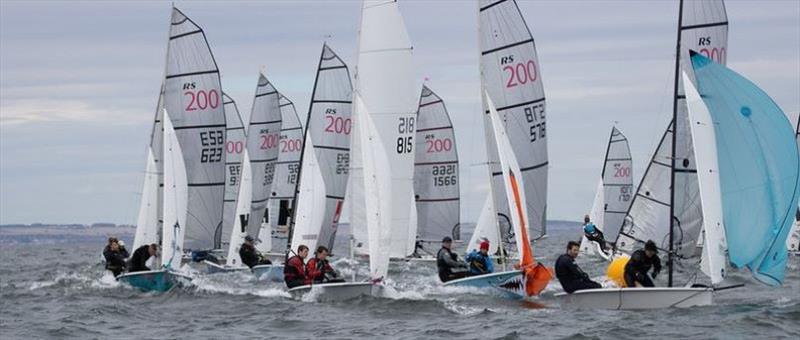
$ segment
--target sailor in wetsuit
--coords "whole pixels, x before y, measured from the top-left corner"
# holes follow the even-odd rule
[[[645,245],[644,249],[639,249],[633,252],[630,259],[627,263],[625,267],[624,277],[627,287],[654,287],[654,284],[647,273],[653,267],[652,279],[655,279],[661,269],[661,261],[657,254],[657,248],[655,244],[652,240],[648,240]]]
[[[451,237],[445,237],[442,241],[442,247],[437,254],[437,264],[439,277],[442,282],[445,282],[466,277],[469,273],[467,264],[459,260],[457,255],[451,251],[452,241]]]
[[[575,258],[579,255],[580,246],[578,242],[573,241],[569,241],[567,245],[567,252],[559,257],[555,264],[555,269],[556,275],[565,292],[572,293],[579,290],[586,289],[601,288],[600,284],[591,280],[587,274],[581,270],[579,266],[575,262]]]
[[[589,215],[585,215],[584,220],[583,230],[585,236],[589,241],[598,243],[603,251],[605,252],[606,246],[606,242],[603,234],[601,230],[594,225],[591,221]]]

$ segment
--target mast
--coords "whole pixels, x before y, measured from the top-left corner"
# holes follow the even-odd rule
[[[673,247],[674,237],[674,231],[675,187],[675,169],[676,163],[675,154],[676,156],[677,128],[678,92],[680,72],[680,59],[681,55],[680,51],[681,41],[682,21],[683,5],[684,1],[680,0],[679,5],[679,9],[677,33],[677,40],[675,56],[673,110],[672,126],[673,130],[672,137],[671,153],[670,186],[670,203],[669,226],[668,272],[668,286],[673,287],[673,277],[674,267],[673,263],[674,251]]]
[[[303,166],[302,166],[305,154],[305,147],[308,137],[309,127],[317,85],[319,78],[320,70],[323,60],[325,49],[328,44],[324,41],[320,56],[313,89],[312,88],[311,103],[309,106],[305,127],[303,134],[303,139],[299,162],[297,184],[295,188],[291,206],[291,215],[287,237],[286,254],[286,260],[292,251],[291,246],[295,227],[296,215],[298,196],[300,188],[299,184],[301,180],[303,171]]]

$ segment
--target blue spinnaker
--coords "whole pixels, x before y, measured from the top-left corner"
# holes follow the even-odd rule
[[[691,57],[699,92],[711,115],[715,126],[724,221],[730,262],[735,266],[748,268],[756,279],[768,285],[780,285],[783,281],[787,258],[786,240],[792,223],[800,194],[800,159],[792,125],[781,110],[767,94],[753,83],[731,70],[693,51]]]

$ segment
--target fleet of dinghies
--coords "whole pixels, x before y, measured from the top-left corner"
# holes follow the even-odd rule
[[[134,248],[153,243],[161,245],[160,258],[150,271],[121,274],[117,279],[145,291],[162,291],[190,283],[194,274],[185,265],[186,253],[208,254],[204,262],[209,274],[251,270],[255,277],[283,281],[283,263],[246,267],[238,253],[247,236],[256,240],[256,249],[282,262],[303,244],[313,250],[323,245],[337,256],[369,261],[369,275],[348,282],[314,283],[288,289],[295,297],[311,292],[327,299],[340,300],[362,295],[383,296],[389,286],[389,260],[435,260],[436,255],[425,247],[447,237],[461,241],[459,161],[454,128],[443,98],[415,79],[412,45],[397,1],[367,0],[362,2],[356,62],[352,80],[349,67],[327,43],[323,44],[305,124],[301,124],[293,102],[259,72],[249,122],[244,122],[233,99],[222,91],[219,70],[202,28],[176,8],[172,9],[165,70],[147,156]],[[728,23],[723,0],[680,1],[672,117],[635,190],[629,141],[616,126],[611,130],[590,216],[609,242],[609,247],[582,238],[581,251],[611,261],[621,261],[650,239],[668,256],[668,286],[659,288],[608,287],[555,294],[561,306],[575,308],[640,309],[712,305],[714,292],[732,287],[722,286],[730,268],[746,268],[756,280],[770,286],[782,284],[788,254],[798,252],[800,216],[800,117],[795,128],[764,91],[726,66]],[[544,86],[534,38],[515,0],[480,0],[478,6],[480,76],[489,190],[472,236],[463,244],[469,252],[487,241],[501,271],[448,281],[442,285],[481,288],[510,299],[537,297],[550,283],[554,273],[534,258],[535,242],[546,237],[548,154]],[[704,273],[711,285],[700,285],[696,275],[688,282],[678,283],[673,272]],[[272,237],[286,228],[286,252],[273,253]],[[344,210],[350,211],[351,235],[339,235],[339,224]],[[350,254],[333,246],[338,236],[351,239]]]

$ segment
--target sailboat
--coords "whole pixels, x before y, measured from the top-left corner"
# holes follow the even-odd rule
[[[476,249],[481,240],[489,240],[493,253],[503,259],[514,247],[520,258],[517,270],[474,276],[448,282],[444,285],[459,285],[491,288],[507,296],[522,297],[537,295],[545,286],[551,275],[542,265],[534,261],[530,241],[541,238],[546,234],[547,153],[544,91],[533,37],[515,1],[479,1],[479,33],[481,82],[483,91],[484,124],[490,180],[490,192],[467,249]]]
[[[800,193],[800,157],[791,127],[783,113],[765,93],[749,81],[715,61],[714,55],[690,50],[679,43],[679,55],[686,57],[678,67],[680,79],[685,91],[686,119],[694,142],[692,151],[697,157],[696,171],[701,210],[703,244],[698,267],[716,287],[727,275],[727,262],[737,268],[747,268],[756,280],[769,285],[777,285],[782,282],[787,258],[785,243],[797,206],[797,197]],[[702,287],[672,287],[672,269],[670,265],[670,288],[639,288],[593,289],[562,296],[562,304],[581,307],[623,309],[642,309],[707,305],[712,304],[713,292],[728,288]],[[670,237],[674,237],[675,228],[671,228]]]
[[[264,244],[271,246],[271,232],[261,233],[264,219],[267,213],[267,206],[272,194],[275,171],[280,149],[280,138],[282,123],[282,116],[279,102],[279,94],[273,84],[260,72],[253,102],[248,129],[246,146],[250,159],[253,179],[252,186],[251,210],[248,224],[246,228],[247,234],[255,239],[258,247],[264,248]]]
[[[222,223],[225,176],[225,156],[224,152],[226,133],[219,71],[203,31],[198,25],[179,10],[172,7],[166,62],[165,79],[163,85],[163,100],[158,100],[163,104],[162,119],[156,119],[151,145],[156,165],[161,160],[163,169],[163,193],[157,199],[162,209],[156,215],[161,216],[162,252],[161,265],[163,269],[159,273],[141,272],[121,275],[119,279],[141,289],[162,291],[170,288],[175,281],[184,250],[206,250],[218,248],[215,237]],[[163,140],[156,139],[161,133],[158,127],[163,124]]]
[[[320,245],[325,246],[332,252],[344,201],[344,197],[349,178],[351,134],[353,129],[352,108],[352,86],[348,67],[326,42],[322,49],[319,62],[302,144],[301,165],[299,175],[299,185],[295,194],[292,211],[294,215],[291,219],[287,249],[287,255],[303,244],[314,251]]]
[[[417,112],[415,141],[414,187],[417,216],[416,242],[421,246],[427,243],[438,244],[446,236],[460,241],[460,202],[458,154],[453,126],[443,100],[427,86],[423,85]],[[416,246],[411,259],[435,260],[434,254]]]
[[[787,239],[786,243],[789,253],[796,256],[800,256],[800,206],[798,206],[798,209],[795,215],[795,221]],[[800,149],[800,112],[796,112],[796,122],[795,133],[798,146],[798,149]]]
[[[632,199],[632,161],[627,138],[615,127],[613,126],[609,139],[600,179],[590,216],[591,220],[599,230],[604,232],[604,239],[609,240],[616,240],[616,234],[622,225],[624,217],[628,210]],[[580,247],[581,253],[609,260],[611,254],[604,249],[602,245],[588,240],[584,234],[582,238]]]

